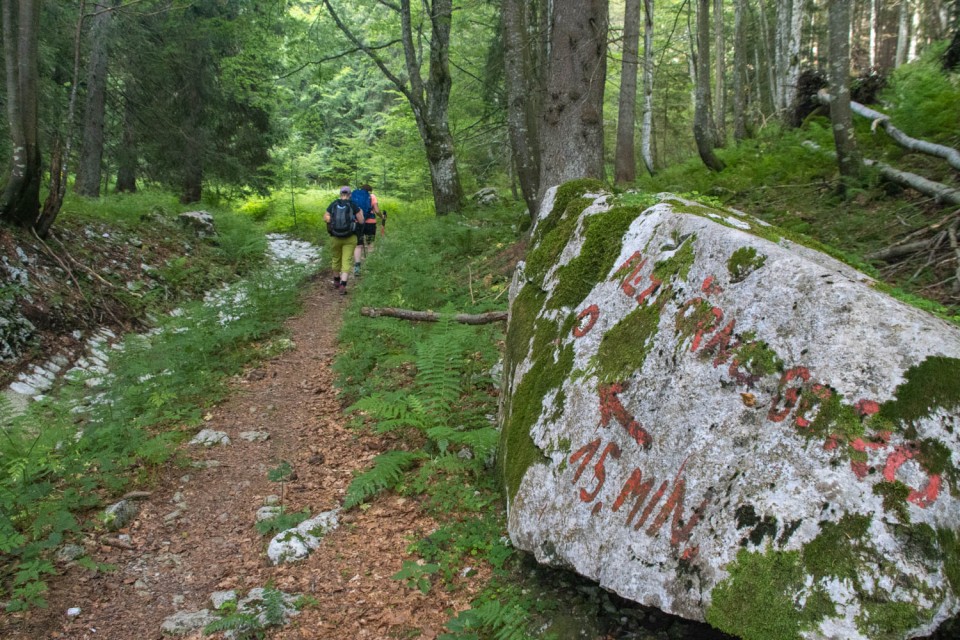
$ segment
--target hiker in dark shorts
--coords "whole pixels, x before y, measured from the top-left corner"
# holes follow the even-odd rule
[[[351,199],[363,212],[364,222],[361,229],[358,229],[358,244],[354,254],[354,274],[359,276],[361,257],[372,252],[376,236],[377,224],[377,219],[380,214],[377,198],[372,192],[372,187],[368,184],[363,184],[360,188],[352,192]]]

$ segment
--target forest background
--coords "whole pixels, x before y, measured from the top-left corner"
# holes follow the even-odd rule
[[[522,239],[545,188],[573,178],[603,178],[615,189],[678,192],[743,210],[829,245],[830,251],[886,282],[899,297],[954,321],[960,313],[957,166],[895,145],[879,115],[868,118],[830,111],[848,98],[884,113],[901,132],[951,150],[960,145],[960,0],[636,0],[618,1],[510,0],[323,0],[316,2],[229,0],[115,0],[107,1],[2,0],[5,110],[1,139],[4,177],[0,216],[14,242],[60,239],[65,255],[79,238],[74,225],[94,218],[150,227],[143,214],[203,208],[238,213],[223,264],[191,284],[196,294],[216,279],[245,274],[252,249],[240,237],[268,231],[289,232],[315,241],[321,237],[320,214],[336,185],[370,182],[392,211],[411,222],[438,214],[452,241],[441,256],[466,267],[469,292],[439,300],[416,289],[431,278],[409,259],[397,257],[409,280],[362,293],[367,301],[484,311],[504,307],[508,272],[490,250],[522,256]],[[39,522],[23,496],[7,499],[3,550],[18,559],[4,571],[15,605],[42,600],[40,558],[76,524]],[[355,350],[341,371],[347,401],[371,394],[378,378],[396,386],[398,370],[376,362],[376,348],[347,331],[343,340]],[[413,457],[389,460],[351,494],[358,502],[385,488],[432,485],[402,480],[404,468],[432,478],[450,471]],[[493,186],[503,199],[492,215],[464,195]],[[23,303],[22,286],[9,280],[0,284],[4,309]],[[117,312],[146,313],[142,298],[113,295]],[[427,443],[434,461],[450,448],[450,432]],[[35,477],[57,477],[63,461],[41,460]],[[491,447],[490,432],[469,440],[475,448]],[[9,486],[25,486],[27,477],[18,466]],[[912,175],[921,175],[934,186],[911,188]],[[470,236],[455,226],[460,220],[482,230]],[[405,334],[394,339],[411,350],[418,340]],[[12,379],[22,361],[4,367],[5,381]],[[826,105],[815,95],[823,88],[836,98]],[[181,283],[193,277],[174,261]],[[476,377],[476,362],[460,373]],[[150,462],[162,460],[154,442]],[[499,336],[477,338],[494,345]]]

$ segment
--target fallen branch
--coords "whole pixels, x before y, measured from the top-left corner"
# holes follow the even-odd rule
[[[948,232],[950,245],[954,252],[957,260],[956,271],[956,280],[954,283],[953,288],[954,292],[960,292],[960,242],[958,242],[958,226],[960,226],[960,222],[954,222],[954,224],[948,228]]]
[[[381,308],[362,307],[361,315],[369,317],[393,317],[407,320],[435,322],[440,320],[443,316],[438,313],[386,307]],[[457,314],[453,316],[453,320],[460,323],[472,325],[486,324],[501,321],[506,321],[508,317],[507,311],[494,311],[480,314]]]
[[[873,120],[873,130],[878,126],[882,127],[891,138],[899,145],[909,150],[944,159],[955,169],[960,170],[960,152],[951,147],[913,138],[895,127],[891,122],[889,116],[851,100],[850,107],[853,112],[861,116]],[[831,99],[830,95],[823,90],[818,93],[818,97],[823,104],[828,104]]]
[[[100,543],[104,545],[122,549],[134,551],[138,548],[131,543],[118,539],[104,536],[99,539]]]
[[[926,240],[893,246],[865,256],[871,260],[881,260],[887,262],[892,262],[899,258],[909,255],[927,248],[931,245],[932,240]]]
[[[876,167],[882,177],[896,184],[914,189],[926,195],[933,197],[936,201],[960,207],[960,189],[955,189],[941,183],[929,180],[919,175],[895,169],[889,165],[875,160],[863,159],[867,166]]]

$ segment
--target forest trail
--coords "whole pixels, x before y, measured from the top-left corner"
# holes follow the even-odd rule
[[[436,638],[453,610],[464,610],[484,581],[484,570],[453,592],[435,588],[425,595],[392,577],[411,556],[405,551],[411,542],[433,532],[436,523],[424,514],[415,499],[386,494],[372,499],[368,508],[341,514],[341,523],[305,561],[273,567],[265,555],[270,536],[261,536],[255,529],[255,514],[269,495],[280,495],[280,485],[269,480],[267,473],[285,459],[295,473],[283,490],[288,513],[308,508],[313,515],[339,507],[355,470],[367,468],[373,457],[390,448],[388,439],[348,429],[335,390],[331,367],[336,355],[336,339],[348,301],[332,290],[325,273],[307,287],[302,314],[289,320],[286,327],[295,347],[234,379],[229,397],[207,414],[204,428],[227,432],[233,444],[206,448],[181,444],[179,461],[165,464],[143,488],[151,491],[134,522],[120,533],[129,533],[131,549],[121,549],[91,538],[86,547],[94,561],[112,564],[115,570],[95,572],[73,565],[50,582],[49,609],[0,616],[0,637],[9,640],[69,639],[74,640],[150,640],[162,638],[161,622],[173,613],[211,609],[210,594],[218,590],[236,589],[242,598],[250,588],[272,586],[287,593],[302,594],[314,599],[288,626],[269,631],[268,638]],[[238,436],[244,431],[268,431],[271,437],[263,442],[247,442]],[[65,612],[77,606],[82,612],[73,619]],[[195,463],[213,460],[220,463],[205,468]],[[204,638],[199,631],[185,637]]]

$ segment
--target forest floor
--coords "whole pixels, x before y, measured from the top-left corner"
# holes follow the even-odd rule
[[[308,287],[302,313],[288,321],[287,332],[295,347],[234,379],[232,394],[205,417],[205,428],[226,432],[234,444],[207,448],[183,445],[179,457],[157,470],[135,522],[119,533],[129,534],[129,550],[105,544],[101,538],[88,540],[88,552],[95,561],[113,565],[113,571],[92,571],[74,565],[50,581],[49,608],[0,616],[0,639],[22,640],[47,638],[121,640],[162,638],[161,622],[175,612],[211,609],[210,596],[214,591],[236,589],[242,597],[250,588],[271,586],[284,592],[307,595],[312,600],[288,626],[270,632],[269,638],[436,638],[453,611],[465,609],[487,580],[484,570],[465,579],[453,590],[432,589],[426,594],[390,577],[401,570],[409,543],[432,532],[436,526],[413,499],[384,494],[371,500],[368,507],[341,515],[341,523],[305,561],[273,567],[264,552],[271,536],[261,536],[254,527],[256,513],[269,495],[279,495],[281,487],[268,479],[268,472],[282,461],[290,462],[294,473],[282,490],[287,513],[309,508],[312,515],[339,507],[354,471],[365,467],[372,458],[390,448],[388,439],[348,429],[334,386],[333,363],[337,350],[336,337],[347,305],[344,298],[333,291],[324,275]],[[265,442],[245,442],[238,433],[251,430],[270,432]],[[79,607],[78,616],[68,617],[68,608]],[[190,638],[204,637],[197,631]]]

